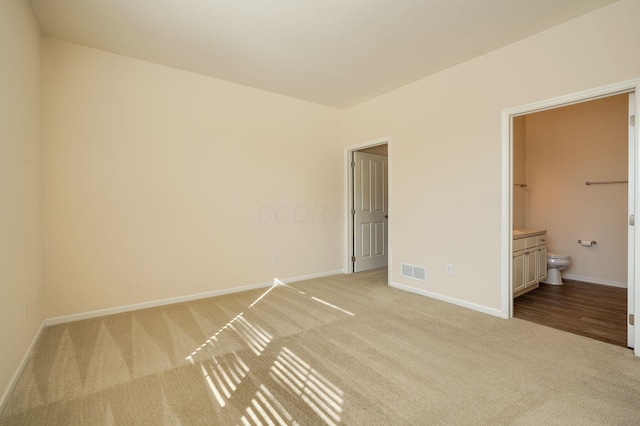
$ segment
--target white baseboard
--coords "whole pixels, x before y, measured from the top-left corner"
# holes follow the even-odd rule
[[[138,310],[172,304],[235,293],[272,286],[274,281],[266,282],[231,288],[219,290],[158,300],[116,307],[81,313],[50,318],[46,320],[46,326],[54,325],[103,316]],[[332,275],[341,274],[343,270],[337,270],[283,279],[276,278],[285,283],[290,283],[328,276]]]
[[[498,317],[501,317],[501,313],[500,309],[496,309],[476,304],[459,299],[420,289],[391,281],[390,286],[396,288],[406,291],[449,303],[477,311],[483,313]]]
[[[12,391],[15,386],[27,363],[31,356],[32,352],[42,333],[46,326],[46,320],[42,322],[42,323],[26,352],[21,362],[11,378],[4,392],[0,398],[0,413],[2,413],[5,407],[8,397]]]
[[[566,274],[562,273],[562,277],[571,280],[604,285],[615,287],[627,288],[628,286],[626,282],[621,282],[610,280],[605,280],[596,278],[580,276],[571,274]]]
[[[285,283],[290,283],[325,277],[333,275],[343,274],[345,272],[342,270],[334,270],[336,271],[331,271],[320,273],[306,275],[285,279],[279,280]]]

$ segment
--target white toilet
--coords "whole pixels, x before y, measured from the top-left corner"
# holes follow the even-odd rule
[[[555,285],[561,285],[563,284],[560,270],[563,270],[569,266],[571,261],[570,256],[565,254],[547,252],[547,278],[543,282],[543,283]]]

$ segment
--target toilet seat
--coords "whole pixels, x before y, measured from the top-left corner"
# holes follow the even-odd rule
[[[547,254],[547,258],[550,259],[565,260],[569,260],[570,258],[570,256],[565,254],[549,252]]]

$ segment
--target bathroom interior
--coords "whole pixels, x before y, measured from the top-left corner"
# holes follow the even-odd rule
[[[626,93],[515,117],[513,121],[513,195],[512,202],[514,249],[514,316],[626,347],[628,167],[628,116],[629,94]],[[521,270],[516,265],[516,250],[526,253],[532,252],[530,245],[538,250],[538,278],[533,285],[516,289],[516,276]]]

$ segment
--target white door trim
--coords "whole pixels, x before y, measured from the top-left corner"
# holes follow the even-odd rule
[[[627,214],[637,216],[637,198],[638,190],[637,186],[638,164],[637,121],[636,117],[637,111],[637,91],[629,94],[628,103],[629,103],[628,116],[628,142],[629,146],[628,150],[629,190]],[[635,249],[633,252],[629,251],[627,263],[628,269],[628,276],[636,276]],[[635,325],[627,327],[627,342],[629,347],[635,348],[637,340],[636,335]],[[636,286],[639,281],[634,281],[634,285],[627,285],[628,301],[636,300]],[[627,232],[629,244],[635,245],[636,232],[635,227],[629,226]],[[627,314],[636,316],[637,310],[634,305],[628,303],[627,310]],[[631,123],[631,117],[633,114],[635,123]]]
[[[501,268],[501,317],[510,319],[513,315],[513,300],[511,286],[511,267],[512,235],[511,230],[513,221],[511,204],[513,195],[513,187],[511,122],[513,117],[582,102],[621,93],[631,92],[640,93],[640,78],[637,78],[558,97],[540,101],[503,110],[501,126]],[[634,254],[634,265],[638,265],[640,257],[640,226],[635,226],[634,231],[635,235]],[[640,292],[636,291],[635,295],[634,308],[636,315],[640,312]],[[634,283],[640,283],[640,268],[635,268],[634,277]],[[640,327],[635,327],[635,343],[640,342]],[[637,213],[638,193],[638,185],[636,172],[635,195]],[[638,146],[638,125],[635,125],[635,145]],[[634,352],[640,358],[640,345],[636,344]],[[636,96],[636,111],[640,110],[639,106],[640,96]],[[639,165],[636,160],[636,171]]]
[[[344,150],[344,180],[346,187],[344,193],[344,214],[345,222],[344,226],[346,238],[345,241],[345,254],[343,271],[348,274],[353,273],[351,265],[351,259],[354,254],[352,245],[353,237],[353,226],[350,213],[353,196],[353,177],[351,171],[351,164],[352,152],[381,145],[387,144],[388,155],[387,164],[388,206],[388,214],[392,219],[392,157],[391,153],[392,149],[392,141],[390,137],[389,136],[348,146]],[[392,260],[392,228],[391,221],[388,221],[388,239],[387,243],[388,257],[388,272],[389,282],[391,282]]]

